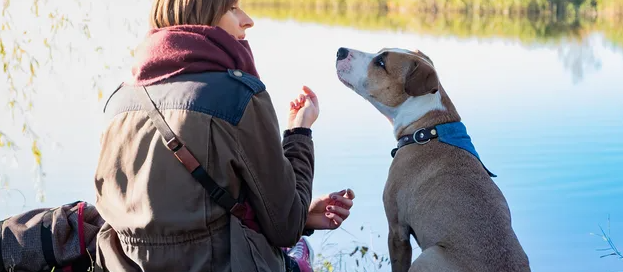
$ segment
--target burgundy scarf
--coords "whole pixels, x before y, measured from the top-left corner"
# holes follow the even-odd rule
[[[196,73],[212,71],[225,71],[229,69],[238,69],[258,77],[252,53],[247,40],[238,40],[219,27],[195,25],[183,25],[150,30],[145,40],[136,50],[136,62],[132,68],[133,82],[127,83],[139,86],[144,86],[153,84],[176,75],[187,73]]]

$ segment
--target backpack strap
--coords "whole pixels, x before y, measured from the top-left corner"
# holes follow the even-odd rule
[[[6,272],[5,265],[3,260],[2,249],[2,233],[3,225],[6,220],[7,219],[0,221],[0,272]]]
[[[191,174],[208,192],[211,198],[218,204],[229,212],[242,220],[246,212],[246,208],[242,203],[242,197],[238,200],[234,199],[228,192],[217,184],[208,174],[196,158],[188,149],[177,137],[168,125],[152,100],[149,96],[146,87],[142,86],[143,91],[137,89],[144,110],[148,111],[148,116],[167,143],[167,148],[173,152],[175,156],[185,167]]]
[[[43,217],[41,221],[41,231],[40,235],[41,239],[42,251],[44,259],[50,268],[55,267],[59,265],[55,258],[53,246],[52,220],[52,214],[55,209],[50,209],[44,213]]]

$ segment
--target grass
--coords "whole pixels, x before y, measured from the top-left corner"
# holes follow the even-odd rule
[[[600,224],[599,226],[601,234],[597,234],[591,233],[591,235],[599,236],[601,238],[608,244],[607,248],[598,249],[598,251],[602,252],[606,252],[608,254],[601,255],[600,258],[608,257],[613,256],[619,259],[623,260],[623,255],[616,246],[613,241],[611,237],[610,226],[610,218],[608,215],[608,229],[607,234],[601,226]]]
[[[315,272],[377,271],[385,266],[390,266],[389,254],[382,254],[373,250],[369,244],[363,243],[358,240],[354,240],[351,247],[340,247],[334,243],[327,242],[336,232],[332,231],[325,234],[322,241],[321,248],[316,250],[320,252],[316,257],[313,268]],[[604,240],[609,247],[597,249],[597,251],[606,253],[599,258],[614,257],[623,261],[623,254],[616,246],[612,238],[610,230],[610,218],[608,215],[608,224],[607,231],[599,224],[600,234],[590,233]],[[344,232],[356,239],[356,237],[348,232],[340,228]],[[359,230],[364,231],[363,225]]]
[[[369,244],[363,243],[358,240],[354,240],[351,247],[340,247],[334,243],[327,242],[336,232],[332,231],[325,234],[322,241],[321,248],[316,250],[321,252],[316,255],[316,259],[314,263],[314,272],[363,271],[377,271],[385,266],[390,266],[390,260],[388,254],[382,254],[373,250]],[[605,241],[608,247],[599,249],[597,251],[606,253],[600,256],[600,258],[613,257],[623,260],[623,254],[616,246],[612,238],[610,230],[610,217],[608,217],[608,226],[607,231],[599,224],[600,234],[590,233],[599,237]],[[348,232],[340,228],[344,232],[356,239],[356,237]],[[364,231],[363,225],[359,230]]]
[[[338,245],[329,241],[332,236],[336,234],[336,231],[327,232],[323,237],[320,249],[315,249],[318,253],[315,257],[315,261],[313,265],[314,272],[360,271],[377,271],[382,268],[390,266],[390,260],[388,254],[375,251],[372,242],[372,238],[369,243],[362,242],[356,236],[340,227],[339,231],[342,231],[353,238],[350,246]],[[369,237],[382,238],[377,233],[376,237],[372,232],[368,232]],[[360,231],[364,232],[364,226],[360,226]]]

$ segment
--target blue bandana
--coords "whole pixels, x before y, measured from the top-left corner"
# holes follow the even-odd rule
[[[485,169],[488,173],[490,177],[496,177],[498,176],[489,171],[481,160],[474,146],[471,141],[471,139],[467,132],[465,125],[461,122],[454,122],[450,123],[442,124],[436,126],[439,141],[465,150],[469,152],[477,158],[478,158],[481,163]]]

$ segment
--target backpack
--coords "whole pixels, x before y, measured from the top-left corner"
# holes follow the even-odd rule
[[[94,206],[82,201],[72,203],[53,208],[46,208],[34,209],[8,218],[0,222],[0,272],[36,271],[47,272],[51,271],[60,272],[79,272],[92,271],[96,249],[96,237],[104,221]]]

